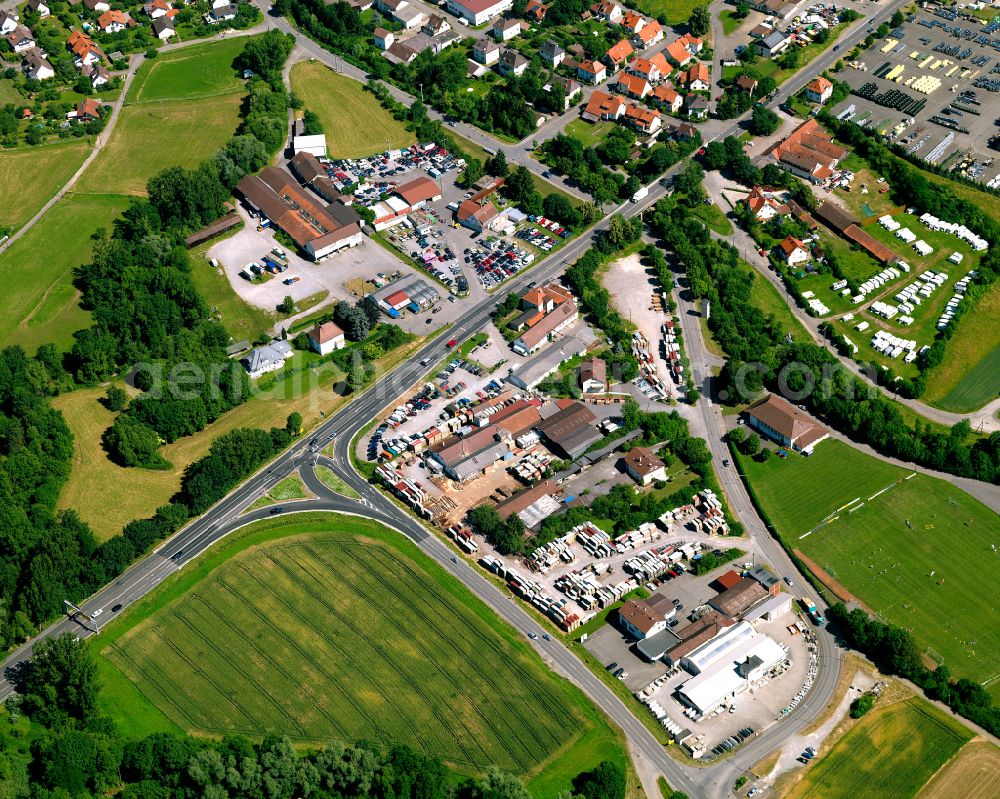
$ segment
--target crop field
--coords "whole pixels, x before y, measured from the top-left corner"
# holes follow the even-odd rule
[[[567,751],[592,753],[571,763],[574,773],[616,753],[617,739],[573,688],[550,674],[534,653],[457,582],[409,542],[368,520],[314,513],[296,520],[255,524],[145,602],[143,620],[131,628],[112,628],[101,654],[136,686],[144,699],[132,694],[121,707],[113,695],[106,701],[128,715],[137,701],[149,702],[183,729],[202,734],[241,733],[255,738],[278,729],[300,743],[363,739],[386,747],[400,741],[470,772],[484,772],[491,764],[523,776],[548,771]]]
[[[953,759],[944,766],[924,787],[919,794],[919,799],[953,799],[958,796],[964,799],[989,799],[1000,795],[1000,748],[987,740],[973,740],[964,746]]]
[[[41,208],[72,175],[84,160],[89,149],[89,144],[81,139],[68,142],[32,148],[24,148],[0,152],[0,184],[3,188],[3,202],[0,206],[0,228],[18,228],[26,222]]]
[[[124,197],[69,194],[56,203],[25,235],[0,255],[0,277],[5,288],[0,294],[0,345],[18,344],[33,352],[40,344],[50,342],[66,349],[72,344],[72,333],[89,325],[89,315],[77,305],[77,292],[72,283],[72,269],[89,261],[91,253],[90,235],[99,227],[107,227],[126,205]]]
[[[174,51],[145,62],[134,80],[127,99],[127,104],[169,100],[188,99],[218,95],[242,93],[244,84],[232,65],[234,60],[242,51],[248,40],[244,38],[234,38]]]
[[[331,158],[355,158],[367,156],[390,149],[405,147],[415,143],[415,136],[383,109],[376,98],[354,80],[338,75],[319,62],[299,62],[292,67],[291,78],[292,90],[303,100],[305,108],[319,115],[327,139],[328,153]]]
[[[955,754],[972,735],[971,731],[924,701],[914,698],[874,710],[841,738],[829,752],[823,752],[788,796],[792,799],[873,799],[914,797],[928,779]]]
[[[837,441],[823,441],[809,459],[794,455],[784,461],[773,457],[763,465],[742,457],[740,461],[758,498],[786,544],[800,550],[861,601],[891,623],[910,629],[927,656],[948,666],[953,675],[984,682],[995,697],[1000,691],[1000,638],[1000,627],[993,609],[994,598],[980,587],[1000,583],[1000,553],[994,551],[1000,520],[990,509],[945,481],[918,474],[909,479],[908,472],[858,452]],[[970,579],[969,565],[975,564],[975,579]]]
[[[78,183],[79,190],[98,193],[143,194],[150,177],[166,168],[174,166],[194,167],[224,145],[238,127],[241,89],[230,94],[192,99],[142,103],[124,107],[109,141]]]
[[[997,376],[1000,372],[1000,326],[995,322],[1000,316],[1000,284],[994,284],[971,311],[967,312],[947,345],[943,362],[931,372],[924,398],[928,402],[948,410],[966,412],[976,410],[997,396],[1000,386]]]

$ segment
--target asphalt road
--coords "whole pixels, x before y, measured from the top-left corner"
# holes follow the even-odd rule
[[[484,327],[498,299],[491,297],[470,308],[452,327],[424,345],[417,353],[319,425],[308,438],[299,441],[158,548],[82,604],[85,611],[104,610],[99,623],[116,603],[128,607],[232,530],[271,515],[271,507],[238,516],[239,510],[298,468],[318,499],[294,503],[294,510],[349,512],[380,520],[414,539],[423,550],[459,577],[466,586],[501,617],[524,634],[543,630],[515,599],[502,592],[462,559],[452,562],[452,550],[365,481],[351,465],[349,452],[352,438],[386,406],[404,394],[448,352],[445,342],[453,338],[461,341]],[[792,717],[766,730],[736,754],[711,768],[693,768],[671,758],[630,710],[569,650],[557,640],[533,642],[544,658],[585,692],[624,732],[632,752],[660,769],[672,786],[694,797],[724,797],[741,769],[780,745],[782,741],[807,723],[824,707],[839,674],[839,658],[831,637],[823,631],[820,635],[821,669],[808,701],[801,704]],[[757,516],[736,473],[719,466],[719,479],[733,509],[778,572],[793,573],[792,565]],[[590,247],[590,236],[581,236],[531,270],[512,279],[501,291],[523,291],[528,281],[542,282],[553,279]],[[322,460],[361,495],[362,500],[351,500],[332,493],[311,474],[310,463],[318,459],[308,448],[315,439],[321,447],[333,440],[333,458]],[[39,639],[68,632],[84,637],[93,634],[92,625],[64,618],[10,655],[3,663],[4,670],[29,657],[32,644]],[[704,401],[700,405],[709,445],[718,464],[728,456],[720,437],[724,429],[718,409]],[[830,51],[785,85],[772,102],[778,104],[841,55]],[[625,203],[611,210],[595,230],[604,229],[611,214],[637,215],[663,197],[666,191],[659,180],[650,185],[649,195],[639,203]],[[704,354],[698,325],[682,314],[687,346],[696,377],[703,381],[707,376],[698,370]],[[894,0],[863,25],[857,24],[840,38],[841,51],[850,49],[870,25],[876,25],[904,3]],[[343,68],[343,61],[300,36],[299,44],[320,61]],[[740,120],[716,124],[719,132],[709,140],[740,132]],[[5,679],[0,682],[0,700],[13,690]],[[267,18],[282,30],[292,30],[284,19]],[[516,163],[537,164],[519,152]],[[663,176],[670,177],[682,167],[683,161]]]

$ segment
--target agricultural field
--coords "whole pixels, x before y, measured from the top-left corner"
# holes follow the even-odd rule
[[[904,470],[859,452],[837,440],[821,441],[811,457],[770,458],[764,465],[740,456],[740,462],[755,494],[786,545],[802,552],[852,595],[893,624],[910,629],[924,652],[935,661],[947,665],[952,674],[984,683],[994,696],[1000,696],[1000,624],[993,610],[993,597],[980,586],[1000,582],[1000,553],[993,551],[999,519],[990,509],[947,482]],[[970,579],[969,565],[975,564],[975,579]]]
[[[606,758],[624,759],[618,737],[574,688],[551,674],[526,643],[468,594],[465,588],[407,540],[368,520],[316,513],[293,521],[266,521],[246,528],[157,590],[136,609],[106,627],[99,643],[103,675],[112,667],[130,680],[127,685],[112,681],[105,692],[104,708],[129,731],[140,735],[135,718],[162,729],[172,725],[200,734],[241,733],[255,738],[280,729],[298,743],[365,740],[384,746],[399,742],[443,759],[467,773],[481,773],[491,765],[527,777],[535,796],[550,797],[569,785],[569,776]]]
[[[63,197],[20,239],[0,255],[0,277],[5,287],[0,294],[0,345],[18,344],[32,352],[41,344],[51,342],[67,350],[72,343],[72,333],[89,325],[89,315],[77,305],[78,293],[72,283],[72,270],[88,261],[91,254],[90,236],[99,227],[109,228],[111,222],[126,206],[125,198],[113,195],[85,195],[72,193]],[[58,241],[59,247],[52,247],[52,241]]]
[[[953,799],[958,796],[964,799],[986,799],[1000,795],[1000,748],[989,741],[978,739],[969,742],[925,785],[918,795],[920,799]]]
[[[409,146],[416,141],[413,133],[409,131],[379,104],[378,100],[354,80],[338,75],[319,62],[300,62],[291,67],[291,88],[304,101],[304,107],[319,116],[327,138],[328,152],[331,158],[355,158],[367,156],[390,149]]]
[[[994,284],[971,311],[967,312],[947,345],[943,362],[931,371],[923,400],[947,410],[966,412],[976,410],[997,396],[999,390],[997,376],[1000,372],[1000,326],[995,322],[1000,316],[1000,284]]]
[[[90,143],[84,140],[74,140],[67,142],[30,148],[22,148],[0,152],[0,186],[4,187],[4,201],[0,206],[0,228],[18,228],[30,219],[67,181],[83,162],[90,149]]]
[[[903,799],[913,798],[932,775],[952,758],[973,735],[966,727],[923,700],[912,698],[874,710],[855,725],[828,752],[824,752],[807,771],[804,777],[787,796],[792,799],[881,799],[888,797]]]

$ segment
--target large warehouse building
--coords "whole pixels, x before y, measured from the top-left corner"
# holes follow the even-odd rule
[[[702,714],[708,713],[726,699],[731,699],[748,689],[751,683],[757,680],[769,670],[786,659],[787,652],[771,638],[756,631],[752,625],[744,621],[725,629],[716,636],[680,659],[681,665],[694,676],[678,688],[678,699]]]

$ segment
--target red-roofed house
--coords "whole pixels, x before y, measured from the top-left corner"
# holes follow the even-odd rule
[[[428,202],[432,202],[441,199],[441,191],[436,181],[426,177],[419,177],[397,187],[393,192],[397,195],[413,209],[419,209]]]
[[[659,65],[648,59],[641,58],[637,58],[627,67],[627,71],[632,75],[637,76],[651,82],[655,82],[659,80],[663,77]]]
[[[692,91],[707,91],[711,88],[709,68],[707,64],[703,63],[698,63],[691,66],[682,76],[680,82]]]
[[[144,12],[152,19],[156,19],[167,15],[168,11],[172,10],[170,3],[165,0],[150,0],[144,4]]]
[[[630,43],[625,39],[623,39],[608,50],[604,57],[605,63],[616,68],[620,67],[626,62],[628,58],[634,54],[634,50]]]
[[[655,89],[652,95],[654,102],[673,113],[678,113],[681,109],[683,105],[683,97],[670,86],[663,83]]]
[[[667,45],[666,52],[667,57],[675,64],[679,67],[685,67],[693,58],[692,54],[688,52],[684,45],[679,39]]]
[[[646,24],[646,20],[639,14],[629,9],[624,15],[621,21],[621,26],[633,34],[638,31]]]
[[[121,11],[116,9],[110,9],[102,14],[96,22],[103,32],[108,33],[116,33],[121,31],[133,23],[128,15]]]
[[[607,77],[607,69],[603,63],[588,60],[580,63],[577,67],[577,76],[580,81],[588,84],[595,85],[602,83]]]
[[[754,187],[744,202],[753,213],[758,221],[766,221],[776,216],[788,214],[789,210],[788,206],[780,202],[759,187]]]
[[[595,122],[605,120],[616,120],[624,116],[626,104],[622,98],[613,96],[600,91],[594,91],[590,98],[582,116],[585,121]]]
[[[84,121],[96,120],[100,118],[100,102],[94,98],[86,98],[78,102],[76,109],[76,119]]]
[[[623,18],[624,14],[622,6],[613,0],[602,0],[591,7],[591,12],[596,18],[601,19],[613,24],[619,24]]]
[[[541,0],[528,0],[528,1],[525,7],[525,15],[530,19],[540,22],[544,19],[548,9],[548,6],[542,3]]]
[[[805,89],[805,93],[806,99],[814,103],[823,104],[832,97],[833,83],[824,77],[819,76],[808,84]]]
[[[756,91],[758,83],[757,80],[747,75],[741,75],[735,83],[736,87],[746,92],[752,96]]]
[[[321,355],[326,355],[337,349],[343,349],[345,345],[345,335],[343,330],[332,321],[328,321],[311,329],[307,334],[311,348]]]
[[[83,33],[73,30],[67,40],[67,46],[80,61],[82,65],[91,64],[105,57],[103,52],[100,47],[96,45],[90,37]]]
[[[646,108],[636,103],[632,103],[627,108],[625,114],[626,123],[639,132],[648,135],[655,134],[660,128],[662,123],[659,114],[655,111]]]
[[[647,80],[638,76],[625,73],[619,75],[615,86],[617,91],[635,99],[642,100],[653,90]]]
[[[638,49],[644,49],[659,43],[664,37],[664,33],[661,25],[657,20],[653,20],[637,31],[630,37],[632,44]]]
[[[482,204],[472,199],[463,202],[455,213],[456,219],[461,225],[477,232],[482,232],[498,214],[496,207],[489,201]]]
[[[811,260],[811,255],[803,242],[794,237],[789,235],[781,242],[779,246],[782,257],[791,267]]]

